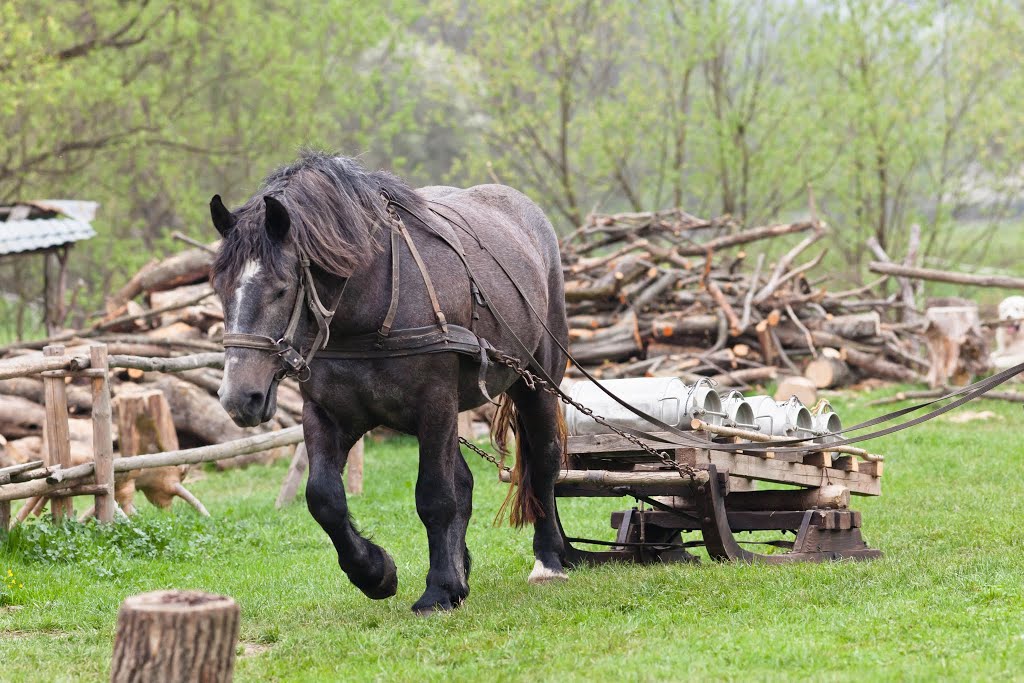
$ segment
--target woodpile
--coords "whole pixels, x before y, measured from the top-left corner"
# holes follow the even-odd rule
[[[902,274],[891,294],[886,291],[889,275],[854,289],[836,290],[820,267],[827,250],[828,226],[817,220],[744,228],[727,216],[705,221],[675,209],[662,212],[589,216],[587,223],[561,241],[572,352],[594,375],[607,379],[638,376],[678,376],[687,381],[710,376],[723,386],[743,388],[786,377],[804,376],[818,389],[840,387],[868,378],[907,383],[950,381],[947,372],[960,375],[986,372],[976,361],[964,368],[957,354],[946,352],[947,367],[934,369],[936,353],[929,354],[928,319],[914,307],[916,290]],[[910,267],[917,249],[912,242],[905,266]],[[880,248],[875,256],[889,258]]]

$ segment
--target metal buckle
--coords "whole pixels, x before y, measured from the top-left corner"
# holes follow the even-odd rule
[[[301,354],[283,339],[279,339],[276,343],[278,350],[276,354],[281,358],[283,364],[296,373],[300,372],[305,366],[305,362]]]

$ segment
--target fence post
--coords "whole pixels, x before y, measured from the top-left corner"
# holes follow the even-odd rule
[[[106,492],[95,496],[95,516],[99,523],[113,522],[115,505],[114,490],[111,398],[108,379],[108,356],[106,344],[92,344],[90,348],[90,374],[92,389],[92,417],[95,476],[96,484],[106,488]]]
[[[66,370],[43,371],[47,448],[46,458],[48,466],[58,464],[65,469],[71,466],[68,414],[65,379]],[[56,498],[51,500],[51,509],[54,520],[59,521],[64,518],[73,516],[73,504],[71,498]],[[43,353],[45,357],[65,356],[65,348],[62,344],[44,346]]]

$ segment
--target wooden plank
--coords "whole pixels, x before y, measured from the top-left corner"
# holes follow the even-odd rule
[[[726,470],[731,476],[743,476],[765,481],[809,487],[817,487],[833,484],[844,486],[854,495],[876,496],[881,494],[881,479],[859,472],[851,472],[777,460],[765,460],[761,458],[742,454],[736,454],[704,450],[697,459],[697,464],[708,463],[715,464],[719,471]]]

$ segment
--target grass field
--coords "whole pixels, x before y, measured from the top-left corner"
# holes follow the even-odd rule
[[[595,568],[573,572],[565,584],[535,587],[525,583],[532,563],[529,533],[490,526],[505,491],[483,461],[470,461],[476,476],[475,514],[468,535],[474,562],[471,597],[458,612],[425,619],[408,610],[422,591],[426,567],[426,539],[413,505],[416,447],[408,439],[373,445],[367,451],[365,495],[352,503],[358,523],[393,554],[399,569],[399,595],[384,602],[369,602],[342,576],[330,543],[300,503],[278,513],[272,504],[286,465],[206,475],[190,485],[214,515],[204,522],[180,502],[170,514],[145,505],[133,524],[99,534],[90,527],[30,524],[0,545],[0,572],[13,574],[14,589],[0,589],[0,681],[106,680],[118,605],[126,595],[162,588],[193,588],[232,595],[242,607],[242,650],[235,672],[239,681],[428,680],[1024,680],[1024,560],[1018,519],[1024,517],[1024,446],[1020,444],[1021,407],[985,402],[968,407],[996,414],[984,420],[959,424],[943,419],[885,439],[873,446],[888,457],[883,497],[854,500],[864,513],[865,539],[887,555],[877,562],[772,567],[724,565]],[[561,506],[569,533],[611,535],[607,515],[615,502],[574,500]],[[846,396],[836,402],[849,421],[878,412],[863,405],[870,396]]]

